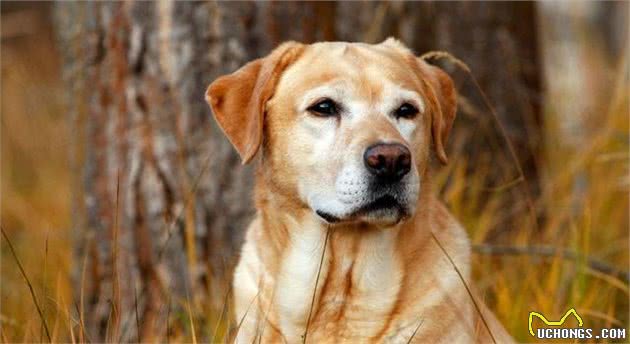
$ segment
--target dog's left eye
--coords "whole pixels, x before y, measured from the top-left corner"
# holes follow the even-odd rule
[[[337,115],[339,111],[338,106],[333,100],[327,98],[319,101],[307,108],[307,110],[314,114],[318,116],[324,117],[333,116]]]
[[[403,103],[399,108],[394,111],[394,114],[396,118],[413,118],[419,112],[417,108],[414,106],[408,103]]]

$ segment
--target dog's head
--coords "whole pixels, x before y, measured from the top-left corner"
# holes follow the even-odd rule
[[[379,45],[357,43],[330,42],[307,45],[291,42],[283,44],[266,57],[251,62],[232,74],[221,77],[209,86],[206,97],[219,124],[246,164],[263,145],[263,172],[282,190],[289,193],[329,223],[358,221],[381,225],[394,224],[414,213],[432,145],[440,161],[447,163],[444,145],[454,119],[456,103],[453,83],[446,73],[416,57],[398,41],[389,39]]]

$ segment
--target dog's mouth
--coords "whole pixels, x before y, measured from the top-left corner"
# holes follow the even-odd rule
[[[357,212],[360,213],[367,213],[379,210],[393,209],[397,209],[402,210],[403,208],[402,204],[394,197],[390,195],[384,195],[369,203],[360,208]]]
[[[383,220],[388,223],[397,223],[408,216],[408,211],[406,206],[395,197],[391,195],[384,195],[360,207],[356,210],[344,216],[339,216],[320,210],[316,210],[316,214],[330,224],[336,224],[348,222],[362,221],[365,222],[380,222]]]

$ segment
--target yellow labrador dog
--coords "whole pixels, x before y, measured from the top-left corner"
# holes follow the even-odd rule
[[[512,342],[511,338],[479,299],[475,303],[443,250],[447,252],[465,280],[470,283],[470,244],[465,231],[431,192],[431,177],[428,169],[432,146],[439,160],[446,163],[445,142],[456,113],[456,96],[452,81],[446,73],[416,57],[398,41],[389,39],[380,44],[330,42],[307,45],[290,42],[281,45],[266,57],[252,61],[233,73],[219,78],[209,86],[206,97],[220,126],[246,164],[260,151],[255,196],[257,215],[249,227],[233,283],[238,329],[237,342],[360,342],[425,343]]]

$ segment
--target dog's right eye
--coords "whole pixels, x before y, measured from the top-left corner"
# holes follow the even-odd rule
[[[318,116],[325,117],[333,116],[337,115],[339,111],[338,106],[333,100],[326,98],[327,99],[320,100],[315,103],[307,108],[308,111]]]

